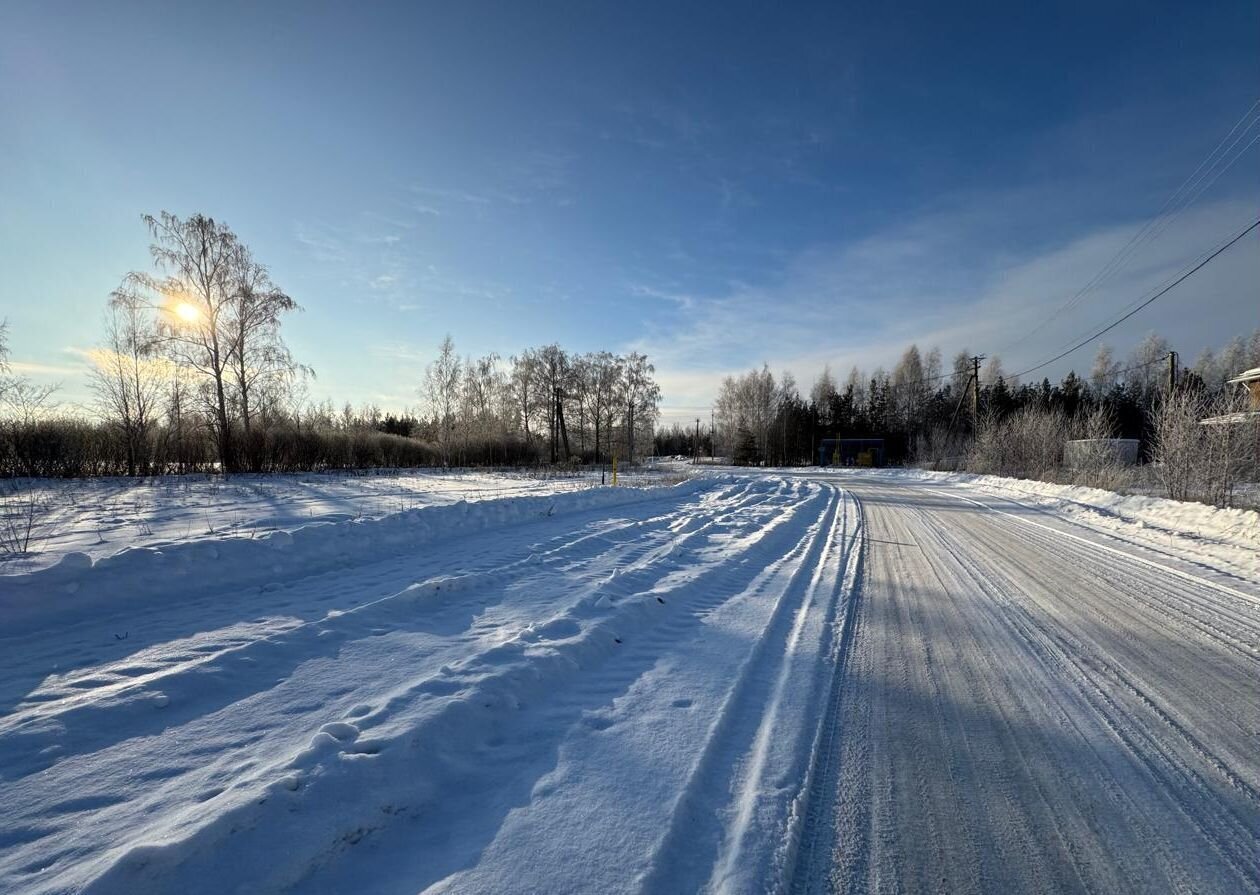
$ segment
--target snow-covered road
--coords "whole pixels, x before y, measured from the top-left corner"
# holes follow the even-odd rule
[[[832,752],[824,774],[829,796],[809,830],[797,891],[1012,892],[1260,892],[1260,602],[1255,585],[1226,581],[1014,502],[891,479],[852,482],[861,501],[869,544],[863,588],[853,617],[854,641],[843,670]]]
[[[1260,892],[1260,588],[1230,564],[1212,569],[1148,538],[1140,543],[993,494],[905,477],[766,473],[645,490],[608,489],[440,506],[246,539],[184,544],[98,562],[71,560],[17,583],[0,578],[0,615],[17,635],[0,638],[0,892],[266,892],[1121,891]],[[40,598],[92,608],[59,617]]]

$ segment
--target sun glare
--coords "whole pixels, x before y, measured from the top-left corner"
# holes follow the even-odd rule
[[[196,322],[200,316],[200,312],[197,307],[187,302],[181,301],[175,304],[173,308],[174,313],[183,321],[189,323]]]

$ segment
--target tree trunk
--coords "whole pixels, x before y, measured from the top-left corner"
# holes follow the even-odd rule
[[[563,394],[558,388],[556,405],[557,425],[562,441],[564,453],[564,458],[567,462],[571,453],[567,430],[563,414]]]
[[[628,467],[633,463],[634,449],[634,409],[633,404],[629,404],[627,410],[627,457],[626,466]]]
[[[226,403],[226,395],[221,375],[216,377],[216,393],[217,403],[216,412],[219,431],[218,438],[221,472],[226,473],[233,471],[231,457],[231,442],[229,422]]]
[[[136,462],[135,439],[134,435],[127,426],[124,431],[126,441],[128,477],[134,477],[136,474]]]

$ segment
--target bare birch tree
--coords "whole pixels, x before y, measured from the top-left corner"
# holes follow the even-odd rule
[[[1092,366],[1090,374],[1090,383],[1096,397],[1101,397],[1116,383],[1120,364],[1114,360],[1112,347],[1102,342],[1098,348]]]
[[[147,308],[127,292],[118,292],[111,300],[107,314],[105,344],[92,353],[92,385],[99,411],[104,419],[117,429],[125,450],[127,474],[133,476],[139,471],[148,471],[153,447],[152,438],[166,381],[164,365],[158,353],[159,337]]]
[[[444,465],[450,465],[450,449],[453,436],[462,366],[449,333],[440,345],[438,358],[426,368],[424,393],[436,422],[439,442],[441,447]]]
[[[660,399],[660,389],[653,378],[654,368],[645,355],[633,352],[625,358],[622,365],[621,394],[625,414],[623,418],[627,445],[627,465],[634,463],[636,433],[639,426],[649,425],[655,421]]]
[[[247,453],[253,452],[254,420],[261,397],[281,391],[298,368],[280,334],[281,315],[301,309],[299,305],[272,282],[266,267],[256,262],[247,248],[238,244],[231,260],[231,286],[224,321],[227,336],[230,341],[229,368]],[[251,467],[258,458],[248,456]]]
[[[227,226],[199,213],[184,220],[164,210],[159,216],[145,215],[143,219],[155,240],[149,248],[157,273],[135,272],[128,274],[114,296],[154,308],[158,313],[158,325],[167,350],[176,363],[198,374],[216,443],[220,467],[224,472],[235,469],[229,400],[229,377],[236,345],[231,330],[235,264],[240,247],[237,238]]]
[[[512,398],[513,413],[528,443],[531,438],[530,422],[538,414],[539,398],[535,386],[536,382],[537,350],[529,349],[511,358],[512,370],[509,385]]]
[[[585,387],[589,395],[590,412],[594,430],[595,462],[611,454],[613,416],[618,403],[617,392],[622,376],[622,361],[610,352],[599,352],[589,356],[587,367],[588,382]],[[602,446],[608,447],[606,453]]]

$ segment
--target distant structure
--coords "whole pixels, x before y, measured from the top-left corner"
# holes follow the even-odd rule
[[[882,467],[885,461],[885,440],[881,438],[823,438],[819,446],[819,466],[837,466]]]
[[[1249,406],[1247,410],[1204,419],[1200,422],[1205,425],[1222,425],[1248,423],[1260,420],[1260,366],[1245,371],[1237,376],[1228,380],[1228,384],[1240,386],[1246,390],[1248,395]]]
[[[1248,370],[1236,377],[1227,381],[1231,384],[1242,385],[1249,393],[1250,408],[1252,412],[1260,412],[1260,366]]]
[[[1076,469],[1094,466],[1102,461],[1128,466],[1136,465],[1139,454],[1139,439],[1108,438],[1106,439],[1079,439],[1066,441],[1064,445],[1064,463],[1067,467]]]

